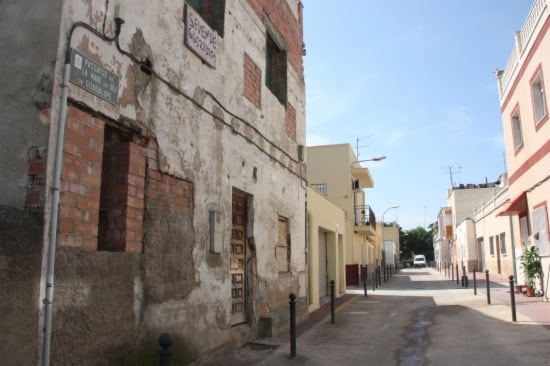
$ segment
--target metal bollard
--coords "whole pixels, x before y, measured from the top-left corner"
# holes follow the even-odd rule
[[[289,300],[290,308],[290,345],[291,351],[290,358],[294,358],[296,355],[296,296],[293,292],[289,296],[290,302]]]
[[[459,284],[459,266],[457,262],[456,267],[456,283]]]
[[[490,289],[489,274],[489,270],[487,270],[485,271],[486,275],[486,280],[487,298],[487,303],[490,304],[491,304]]]
[[[363,278],[364,292],[364,296],[367,297],[367,280],[368,270],[363,269]]]
[[[476,274],[476,270],[477,270],[475,266],[473,268],[473,281],[474,291],[474,295],[477,295],[477,291]]]
[[[373,270],[371,271],[372,281],[372,290],[374,293],[375,289],[376,282],[375,275],[375,271]]]
[[[381,268],[382,267],[378,266],[378,286],[381,287],[382,285],[382,275]]]
[[[336,281],[332,280],[330,282],[330,287],[331,307],[331,324],[334,324],[335,320],[335,282]]]
[[[163,333],[159,336],[158,341],[159,345],[160,343],[161,349],[159,352],[159,358],[160,360],[159,365],[162,366],[170,366],[171,364],[171,359],[172,351],[170,348],[172,344],[172,339],[169,333]]]
[[[517,320],[516,315],[516,305],[515,300],[514,281],[514,276],[510,274],[509,279],[510,292],[511,302],[512,320],[515,322]]]
[[[387,278],[386,269],[386,265],[382,266],[383,277],[384,282],[386,282]]]

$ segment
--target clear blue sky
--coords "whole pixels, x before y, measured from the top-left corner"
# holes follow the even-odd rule
[[[479,183],[496,180],[505,169],[505,164],[499,99],[494,70],[504,68],[514,46],[514,31],[520,30],[534,1],[525,0],[350,0],[339,2],[324,0],[304,0],[304,36],[307,54],[304,58],[306,89],[307,145],[350,143],[355,148],[359,139],[359,160],[384,155],[388,158],[380,163],[364,163],[371,171],[375,187],[366,191],[366,202],[373,208],[379,221],[387,208],[398,204],[400,208],[387,211],[385,221],[396,220],[406,230],[433,223],[440,208],[447,205],[447,191],[451,184],[448,167],[452,167],[454,183]]]

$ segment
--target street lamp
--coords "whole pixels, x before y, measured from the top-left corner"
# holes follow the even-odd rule
[[[350,163],[350,172],[352,180],[352,185],[353,205],[355,225],[358,221],[357,212],[358,207],[357,204],[357,198],[355,192],[361,190],[361,186],[358,182],[357,185],[355,179],[364,174],[363,170],[367,171],[366,178],[371,181],[370,175],[367,169],[361,167],[359,163],[371,161],[380,161],[386,159],[386,156],[376,156],[369,159],[357,160]],[[366,250],[366,246],[361,245],[361,253],[362,258],[361,260],[363,266],[365,262],[365,258],[367,255]],[[363,211],[361,217],[360,215],[361,222],[365,222],[365,211],[366,207],[362,207]],[[354,257],[354,246],[352,242],[352,257]],[[359,167],[354,168],[354,164],[359,164]],[[356,180],[359,182],[359,179]]]
[[[369,159],[353,161],[350,165],[350,167],[354,167],[352,166],[356,163],[358,163],[372,161],[380,161],[386,159],[386,156],[379,156]]]
[[[399,208],[399,205],[395,206],[392,206],[388,208],[383,212],[382,217],[382,223],[381,242],[381,251],[384,252],[383,245],[384,247],[384,235],[385,223],[384,219],[386,212],[392,209],[396,209]],[[385,263],[385,258],[382,258],[384,265]]]

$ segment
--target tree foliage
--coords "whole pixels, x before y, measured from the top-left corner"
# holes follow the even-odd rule
[[[433,237],[433,225],[429,225],[428,230],[420,226],[416,228],[404,231],[400,228],[399,232],[400,248],[403,260],[410,259],[416,254],[424,254],[427,260],[434,260]]]

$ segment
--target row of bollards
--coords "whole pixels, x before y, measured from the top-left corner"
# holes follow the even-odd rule
[[[510,274],[509,278],[510,296],[510,300],[512,316],[512,321],[517,321],[516,308],[515,298],[514,281],[514,276]],[[457,285],[458,283],[458,263],[456,267],[451,263],[450,265],[445,262],[444,269],[446,277],[448,273],[452,276],[452,281],[454,281],[454,274],[456,269],[456,273]],[[490,278],[489,275],[489,270],[486,270],[485,273],[487,304],[491,306]],[[476,274],[478,268],[474,267],[472,272],[473,278],[473,287],[474,295],[477,295],[477,281]],[[462,288],[468,288],[468,278],[466,270],[463,265]]]
[[[292,292],[289,296],[290,314],[289,318],[290,324],[290,358],[294,358],[296,354],[296,295]],[[172,336],[168,333],[162,333],[158,340],[161,347],[159,354],[159,366],[171,366],[172,347]],[[510,274],[509,281],[511,302],[512,320],[517,322],[514,285],[514,276]],[[335,280],[330,280],[330,296],[331,324],[335,324]],[[379,284],[381,274],[379,266],[376,270],[372,270],[371,274],[372,276],[373,292],[375,289],[375,284]],[[485,271],[486,279],[486,284],[487,304],[491,304],[489,272],[488,270]],[[473,271],[473,283],[474,295],[477,295],[476,269],[474,266]],[[364,293],[367,297],[367,271],[364,271],[363,281],[364,283]],[[454,273],[453,264],[449,267],[445,262],[445,276],[448,273]],[[463,287],[467,287],[467,275],[463,266]],[[395,270],[391,271],[391,265],[388,270],[395,275]],[[458,284],[458,264],[456,270]]]
[[[294,358],[296,354],[296,295],[292,292],[289,296],[290,314],[289,318],[290,322],[290,358]],[[330,280],[330,302],[331,320],[331,324],[335,324],[335,280]],[[379,265],[372,272],[371,270],[373,291],[374,291],[375,287],[381,286],[380,280],[381,282],[382,272]],[[397,273],[395,266],[387,265],[387,272],[384,269],[384,273],[389,273],[392,277]],[[364,295],[367,296],[367,271],[364,269],[363,276]]]

